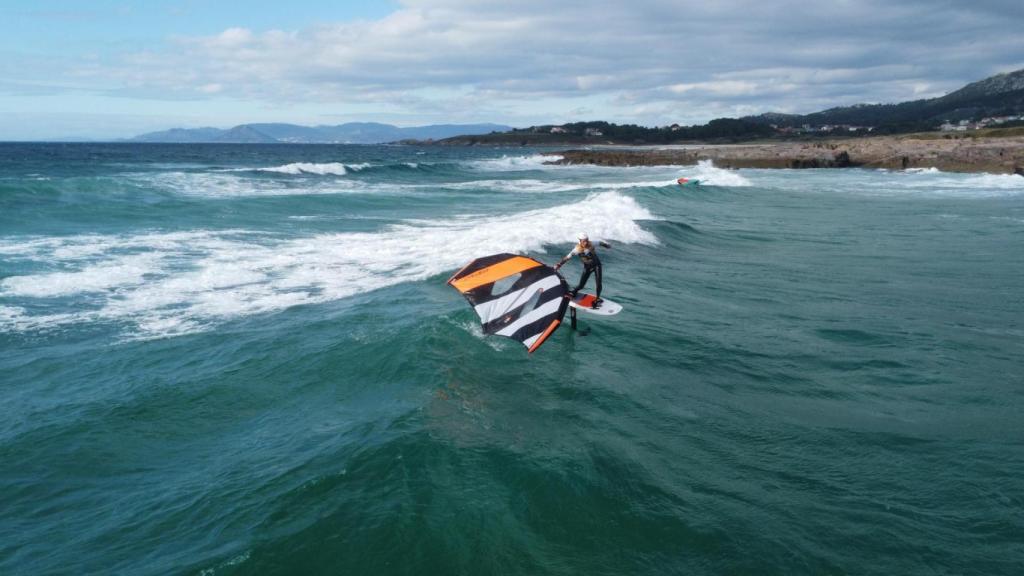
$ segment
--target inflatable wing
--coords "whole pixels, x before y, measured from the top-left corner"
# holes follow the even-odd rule
[[[559,326],[568,306],[568,284],[554,269],[532,258],[510,254],[497,254],[473,260],[449,279],[447,283],[464,295],[480,318],[484,333],[507,337],[521,342],[532,354]]]

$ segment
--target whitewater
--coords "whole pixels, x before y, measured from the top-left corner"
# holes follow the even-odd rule
[[[554,165],[559,150],[323,145],[0,144],[0,557],[2,574],[608,573],[1011,574],[1018,568],[1024,504],[1020,341],[1024,334],[1024,176],[913,170],[725,170],[710,164],[629,168]],[[626,308],[614,319],[582,317],[579,331],[562,327],[532,356],[515,342],[484,336],[470,306],[444,281],[470,259],[502,252],[522,253],[552,264],[567,253],[580,230],[603,242],[604,294]],[[574,261],[562,270],[572,284],[581,271]],[[700,180],[700,186],[679,187],[679,177]]]

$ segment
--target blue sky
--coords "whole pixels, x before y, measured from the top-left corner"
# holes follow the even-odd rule
[[[1024,3],[983,0],[968,2],[906,0],[898,4],[878,0],[811,2],[633,0],[629,3],[594,0],[403,0],[399,2],[258,2],[0,0],[0,140],[124,137],[169,127],[230,126],[241,123],[278,121],[308,124],[335,124],[350,121],[383,121],[405,126],[435,123],[499,122],[517,126],[596,119],[652,125],[701,123],[713,118],[773,111],[804,112],[859,102],[891,102],[937,96],[987,76],[1024,67]]]
[[[280,29],[298,29],[319,21],[323,22],[381,18],[398,8],[398,3],[384,1],[356,2],[304,1],[299,8],[294,2],[258,0],[243,3],[190,0],[157,0],[132,2],[121,0],[33,0],[0,2],[0,14],[6,22],[0,44],[6,53],[20,51],[61,55],[73,50],[114,53],[124,50],[152,48],[156,42],[173,35],[215,35],[228,28],[241,27],[259,30]]]

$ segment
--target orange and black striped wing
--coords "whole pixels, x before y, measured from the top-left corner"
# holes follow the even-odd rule
[[[473,260],[449,279],[447,283],[464,295],[480,318],[484,332],[514,339],[522,343],[531,353],[538,348],[560,324],[568,305],[568,285],[551,267],[531,258],[510,254],[497,254]]]

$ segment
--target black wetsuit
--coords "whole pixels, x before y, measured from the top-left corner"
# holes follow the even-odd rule
[[[592,274],[594,274],[596,283],[596,296],[600,298],[602,287],[602,270],[601,263],[592,244],[588,242],[587,246],[580,244],[570,253],[578,255],[584,267],[584,270],[578,283],[572,292],[577,293],[582,289]]]

